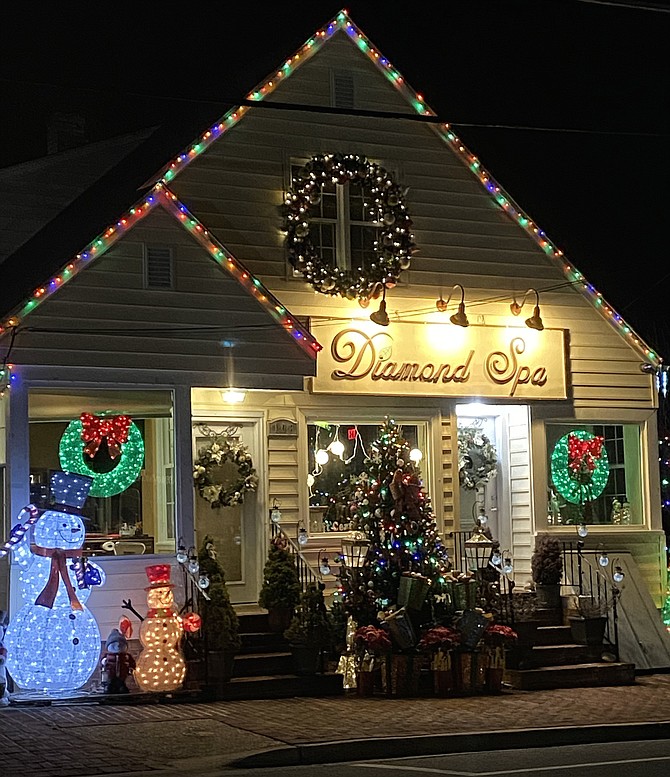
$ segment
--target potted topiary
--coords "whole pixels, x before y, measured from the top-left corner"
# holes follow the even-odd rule
[[[232,678],[234,659],[241,647],[241,638],[239,634],[239,619],[231,602],[225,579],[225,572],[217,557],[217,552],[212,538],[206,534],[198,554],[199,574],[208,578],[209,584],[204,592],[208,597],[202,596],[201,609],[202,624],[201,633],[205,646],[208,690],[217,695],[220,685],[227,683]]]
[[[268,620],[270,631],[281,634],[289,625],[296,606],[299,602],[302,590],[295,562],[288,548],[286,539],[279,535],[271,541],[267,560],[264,569],[264,575],[258,601],[259,605],[268,611]]]
[[[324,654],[331,649],[333,640],[333,632],[331,620],[325,605],[323,591],[325,587],[323,583],[310,583],[302,594],[289,626],[284,632],[284,637],[288,642],[293,656],[294,670],[295,674],[304,675],[317,673],[322,665]]]
[[[563,573],[563,563],[562,546],[557,537],[545,534],[536,536],[535,545],[531,560],[532,579],[535,585],[537,605],[539,608],[554,609],[559,609],[561,605],[560,587]]]

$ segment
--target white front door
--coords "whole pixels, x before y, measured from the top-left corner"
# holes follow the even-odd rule
[[[261,571],[259,554],[264,525],[262,517],[263,494],[261,486],[260,491],[245,491],[243,503],[215,508],[194,489],[195,507],[195,534],[196,548],[200,549],[207,535],[213,539],[217,553],[217,557],[224,569],[226,582],[233,604],[257,604]],[[211,444],[210,434],[224,432],[246,447],[262,483],[258,467],[260,456],[260,419],[240,420],[227,418],[194,423],[193,432],[194,459],[202,448]],[[234,483],[238,475],[237,467],[232,462],[228,462],[216,472],[224,483]]]

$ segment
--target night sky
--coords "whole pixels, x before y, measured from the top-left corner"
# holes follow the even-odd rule
[[[444,121],[450,122],[459,137],[519,205],[641,336],[670,362],[670,316],[666,300],[670,287],[665,205],[670,156],[668,151],[670,3],[621,0],[415,0],[411,2],[356,0],[344,5],[313,0],[275,4],[248,2],[231,11],[231,3],[185,3],[175,9],[163,3],[24,2],[3,11],[3,38],[0,74],[3,119],[0,125],[0,167],[21,162],[46,154],[45,126],[52,111],[84,112],[91,142],[152,125],[195,111],[213,121],[261,81],[342,8]]]

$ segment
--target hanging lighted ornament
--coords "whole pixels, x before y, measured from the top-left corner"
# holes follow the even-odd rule
[[[177,550],[176,557],[177,561],[181,564],[187,563],[188,559],[188,555],[186,547],[180,542]]]
[[[96,670],[100,656],[101,638],[96,619],[86,606],[92,588],[105,583],[104,571],[93,562],[83,560],[82,549],[85,538],[85,528],[80,512],[90,491],[92,479],[78,474],[56,472],[50,477],[52,506],[42,512],[32,505],[21,511],[18,525],[13,528],[10,539],[0,551],[0,557],[11,550],[19,567],[19,584],[24,604],[10,621],[4,640],[8,652],[7,670],[16,685],[22,689],[56,692],[74,690],[84,685]]]
[[[280,523],[282,519],[282,516],[280,511],[278,502],[275,499],[270,513],[270,517],[272,522],[276,524]]]
[[[146,587],[148,611],[141,625],[140,638],[143,648],[139,656],[134,676],[143,691],[170,691],[178,689],[183,683],[186,667],[180,644],[183,634],[183,625],[174,603],[173,585],[170,580],[171,568],[169,564],[159,564],[145,568],[150,586]]]
[[[303,526],[299,529],[297,541],[302,546],[306,545],[308,541],[308,535],[306,530]]]
[[[329,459],[329,455],[326,449],[318,449],[315,453],[315,461],[317,465],[323,466],[328,463]]]
[[[61,438],[59,446],[59,457],[61,466],[64,471],[82,474],[92,479],[90,497],[107,497],[124,492],[139,478],[144,461],[144,444],[140,430],[128,415],[103,415],[97,416],[84,411],[79,419],[70,422]],[[113,465],[111,469],[107,466],[111,461]]]

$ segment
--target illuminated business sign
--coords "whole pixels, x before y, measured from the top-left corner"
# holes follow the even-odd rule
[[[527,328],[483,326],[458,327],[451,324],[393,322],[384,330],[370,321],[354,321],[344,325],[316,325],[313,332],[324,347],[317,357],[317,374],[312,383],[312,390],[317,393],[463,397],[468,396],[551,400],[566,399],[566,358],[564,329],[531,330]]]

